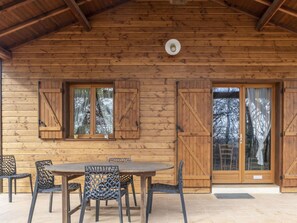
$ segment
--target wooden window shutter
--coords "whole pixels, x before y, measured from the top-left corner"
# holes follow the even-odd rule
[[[211,134],[212,130],[212,124],[211,120],[212,114],[212,108],[211,104],[212,100],[211,86],[211,82],[207,80],[194,80],[188,81],[178,81],[177,123],[178,151],[178,161],[183,160],[184,162],[184,185],[189,188],[191,187],[200,188],[205,191],[210,192],[211,186],[211,146],[212,138]]]
[[[115,138],[120,139],[137,139],[140,137],[139,118],[139,81],[123,80],[125,81],[116,81],[115,84]]]
[[[283,108],[283,155],[282,153],[283,159],[283,172],[282,191],[285,192],[297,191],[297,81],[284,81]]]
[[[38,90],[39,92],[39,137],[42,139],[61,139],[64,137],[63,130],[63,81],[46,81],[39,81],[39,86]]]

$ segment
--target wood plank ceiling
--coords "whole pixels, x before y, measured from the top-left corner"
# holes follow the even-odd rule
[[[91,25],[87,18],[91,16],[123,3],[130,0],[39,0],[0,0],[0,59],[10,59],[12,56],[11,49],[31,41],[35,39],[58,30],[64,27],[77,22],[87,31],[91,31]],[[297,0],[209,0],[241,12],[253,17],[258,18],[258,22],[254,26],[259,31],[265,30],[265,25],[269,23],[274,24],[289,31],[297,33]],[[186,4],[188,0],[164,0],[172,4]]]

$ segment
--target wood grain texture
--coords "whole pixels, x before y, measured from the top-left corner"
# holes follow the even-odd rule
[[[82,27],[74,25],[27,45],[13,50],[14,57],[12,61],[3,61],[3,154],[15,154],[19,171],[35,173],[34,161],[51,158],[56,163],[104,160],[111,156],[118,157],[130,157],[136,161],[151,161],[175,164],[176,160],[175,139],[176,141],[175,118],[176,104],[175,97],[176,81],[189,80],[209,80],[216,83],[221,82],[272,82],[285,80],[290,81],[297,78],[296,71],[297,48],[296,44],[297,36],[267,24],[261,33],[254,30],[256,20],[229,9],[207,1],[201,2],[189,2],[184,6],[171,5],[167,2],[130,2],[91,18],[92,30],[85,33]],[[102,81],[119,80],[139,80],[140,125],[141,130],[139,139],[107,141],[45,140],[38,139],[38,80],[47,80],[45,79]],[[181,52],[174,57],[165,54],[164,43],[170,38],[178,38],[182,46]],[[175,170],[167,170],[153,178],[153,182],[175,183]],[[18,190],[29,192],[29,184],[20,180]],[[207,188],[198,189],[193,191],[209,191],[209,183]],[[136,179],[137,192],[140,181]],[[206,117],[211,120],[210,114],[205,113]],[[245,22],[240,24],[239,19]]]
[[[296,188],[297,180],[297,154],[296,150],[297,140],[297,81],[284,82],[283,108],[283,156],[283,173],[282,190],[292,190]]]

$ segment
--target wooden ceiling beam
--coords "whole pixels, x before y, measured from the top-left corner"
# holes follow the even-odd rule
[[[0,31],[0,37],[2,37],[11,33],[15,32],[19,30],[27,27],[54,16],[61,14],[70,10],[71,9],[66,6],[66,5],[61,7],[50,11],[40,15],[32,18],[16,25],[11,27],[9,27]],[[86,0],[79,2],[78,5],[82,5],[90,1],[91,0]]]
[[[170,0],[170,4],[177,5],[185,5],[186,4],[188,0]]]
[[[1,47],[0,48],[0,58],[4,59],[2,60],[11,59],[12,58],[12,54],[11,51],[5,49]]]
[[[224,6],[233,9],[233,10],[241,13],[253,18],[258,19],[260,18],[255,14],[256,13],[251,12],[239,7],[238,6],[231,3],[226,0],[209,0],[222,6]],[[274,22],[272,24],[277,26],[282,29],[288,32],[292,33],[296,35],[296,30],[291,29],[293,28],[283,26],[278,24]]]
[[[6,12],[8,12],[22,6],[31,2],[36,1],[34,0],[15,0],[11,2],[4,5],[0,6],[0,14]]]
[[[76,0],[64,0],[64,1],[68,6],[70,9],[72,13],[76,18],[79,22],[84,28],[86,31],[90,31],[91,30],[91,26],[89,22],[84,14],[78,5],[75,1]]]
[[[285,6],[281,6],[278,10],[284,13],[294,17],[297,18],[297,11],[295,10],[293,10]],[[267,6],[271,6],[272,3],[268,0],[254,0],[254,1],[262,4]]]
[[[274,0],[266,11],[259,20],[256,26],[256,29],[259,31],[261,31],[264,27],[272,18],[278,10],[286,0]]]

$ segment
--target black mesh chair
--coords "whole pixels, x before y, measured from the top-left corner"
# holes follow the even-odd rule
[[[133,175],[120,175],[120,178],[121,188],[127,189],[128,193],[128,186],[131,185],[132,189],[133,197],[135,206],[137,206],[137,203],[135,189],[133,177]],[[108,161],[113,163],[124,162],[131,162],[131,158],[109,158]],[[106,206],[108,202],[109,201],[106,201]]]
[[[148,195],[147,204],[146,217],[147,215],[147,223],[148,221],[149,212],[150,214],[152,209],[153,194],[154,192],[169,193],[178,193],[180,194],[182,210],[183,211],[184,223],[187,223],[187,219],[186,210],[183,192],[183,180],[182,173],[183,165],[183,161],[181,160],[179,165],[178,176],[178,184],[176,185],[160,184],[158,183],[149,185]]]
[[[35,162],[37,175],[36,173],[36,179],[34,191],[32,200],[28,219],[28,223],[32,223],[33,214],[37,198],[38,193],[50,193],[49,212],[52,212],[53,192],[59,192],[63,191],[61,185],[55,185],[54,182],[55,179],[53,174],[49,171],[44,168],[47,166],[53,165],[51,160],[42,160],[44,161],[39,161]],[[82,201],[81,185],[78,183],[69,183],[68,188],[69,192],[72,192],[76,190],[79,190],[79,197],[81,203]],[[69,204],[68,210],[70,210],[70,206]]]
[[[8,188],[9,202],[12,202],[12,183],[14,179],[14,191],[16,195],[17,181],[17,179],[20,179],[29,177],[31,189],[31,192],[33,195],[32,180],[31,174],[27,173],[23,173],[17,174],[16,168],[16,164],[15,157],[12,155],[1,155],[0,158],[0,179],[8,179]]]
[[[85,166],[85,182],[84,193],[81,211],[80,216],[79,223],[83,222],[84,215],[87,204],[91,199],[96,201],[96,221],[99,221],[99,214],[100,200],[115,200],[118,202],[120,222],[123,223],[122,208],[122,204],[121,199],[125,194],[126,201],[126,205],[128,216],[128,221],[131,222],[130,215],[129,199],[128,195],[127,190],[121,189],[120,185],[120,181],[119,168],[118,166],[107,165],[105,166]]]

